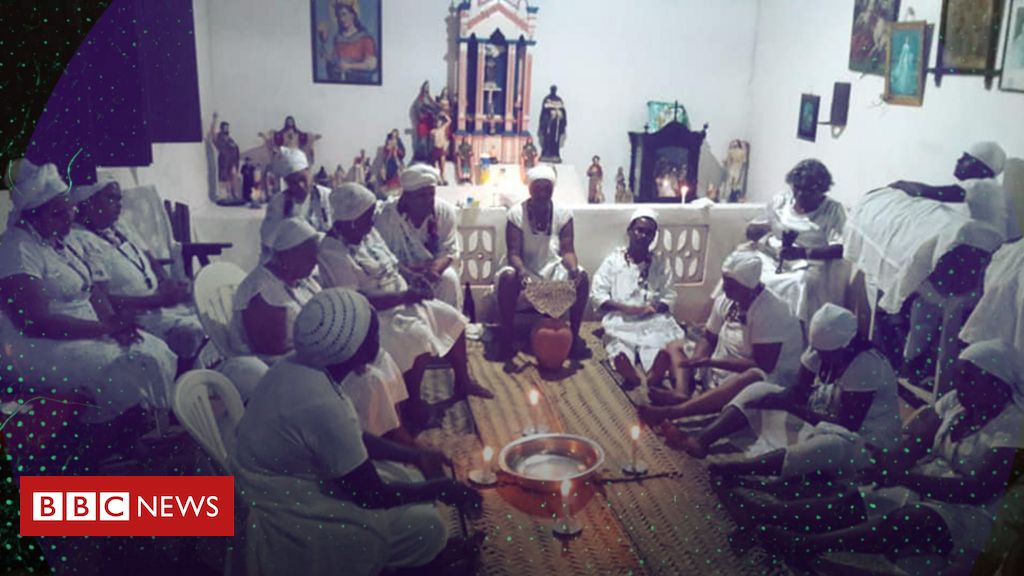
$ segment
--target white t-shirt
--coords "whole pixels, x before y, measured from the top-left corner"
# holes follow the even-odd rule
[[[873,400],[858,432],[865,441],[880,448],[892,448],[900,443],[901,425],[899,413],[898,386],[896,375],[883,355],[872,348],[857,355],[842,374],[832,383],[826,384],[817,379],[809,401],[810,407],[815,411],[835,415],[840,408],[840,400],[842,392],[874,392]],[[801,359],[802,365],[817,376],[821,366],[820,353],[808,347]]]
[[[248,469],[274,475],[293,476],[308,479],[330,479],[344,477],[368,459],[358,415],[349,398],[339,392],[324,372],[298,363],[290,356],[273,365],[257,386],[237,430],[236,459]]]
[[[712,358],[740,358],[753,359],[753,345],[781,343],[782,347],[775,368],[768,376],[768,381],[785,386],[795,383],[803,344],[803,337],[799,322],[789,309],[787,305],[769,290],[765,289],[754,299],[743,318],[729,318],[729,312],[732,302],[723,293],[716,298],[705,329],[718,335],[718,342]]]

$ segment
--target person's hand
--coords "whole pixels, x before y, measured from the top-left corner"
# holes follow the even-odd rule
[[[413,285],[406,291],[404,300],[406,304],[415,304],[433,298],[433,295],[431,290],[420,285]]]
[[[441,451],[434,449],[421,449],[415,463],[416,467],[422,472],[427,479],[434,479],[444,477],[444,466],[453,464],[451,459]]]
[[[473,488],[461,482],[449,479],[445,481],[437,496],[437,499],[448,505],[457,507],[464,512],[471,512],[474,510],[481,510],[483,498],[479,492]]]

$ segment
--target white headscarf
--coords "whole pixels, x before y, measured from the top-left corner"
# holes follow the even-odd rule
[[[425,164],[416,164],[403,171],[400,176],[400,182],[403,192],[407,192],[419,190],[427,187],[436,186],[440,183],[441,179],[440,174],[436,168]]]
[[[11,192],[13,211],[19,213],[37,208],[68,191],[68,187],[61,178],[55,164],[49,163],[37,166],[25,158],[18,162]]]
[[[658,217],[656,212],[650,208],[642,207],[635,210],[632,214],[630,218],[629,223],[631,224],[635,221],[641,218],[647,218],[651,220],[656,224],[658,224]]]
[[[756,288],[761,281],[762,265],[761,259],[753,252],[741,250],[737,250],[730,254],[726,259],[723,265],[722,271],[723,275],[732,278],[744,286],[751,289]]]
[[[996,176],[1002,173],[1005,167],[1006,153],[998,143],[989,141],[972,144],[966,151],[967,153],[980,161],[992,170]]]
[[[932,270],[937,265],[940,258],[958,246],[965,245],[970,246],[991,254],[1001,246],[1005,239],[1005,230],[1001,231],[986,223],[976,220],[972,220],[959,227],[949,227],[942,230],[936,240],[936,248],[933,255]]]
[[[70,199],[72,204],[76,205],[87,200],[111,184],[118,181],[108,173],[98,173],[96,183],[89,185],[74,185],[70,192]]]
[[[308,160],[304,152],[298,149],[281,146],[278,150],[272,164],[274,173],[279,177],[284,178],[294,173],[304,170],[309,167]]]
[[[317,237],[317,231],[309,224],[305,220],[297,218],[290,218],[281,220],[273,230],[267,243],[271,248],[273,252],[277,253],[294,248],[311,239]]]
[[[557,176],[553,167],[545,164],[540,164],[530,169],[527,173],[528,185],[538,180],[549,180],[553,185],[557,183]]]
[[[363,295],[354,290],[343,288],[330,288],[322,291],[313,297],[301,310],[294,323],[294,340],[296,356],[301,363],[316,367],[325,367],[347,361],[356,353],[367,337],[373,313],[371,305]]]
[[[838,350],[847,346],[857,334],[858,327],[856,318],[849,310],[831,303],[825,303],[812,317],[808,331],[810,347],[818,351],[831,351]]]
[[[376,196],[366,187],[356,183],[346,183],[330,192],[329,201],[335,222],[346,222],[354,220],[365,213],[367,209],[376,204]]]
[[[977,342],[970,345],[958,355],[960,359],[969,362],[987,373],[1001,380],[1010,386],[1013,391],[1014,401],[1019,405],[1024,404],[1024,374],[1017,352],[1001,339],[991,339]]]

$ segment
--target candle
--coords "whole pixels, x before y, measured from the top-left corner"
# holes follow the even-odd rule
[[[482,453],[483,464],[482,469],[469,471],[469,476],[470,480],[477,484],[484,486],[490,486],[496,483],[497,478],[494,472],[492,461],[494,456],[494,449],[489,446],[485,446]]]
[[[539,391],[535,389],[531,389],[529,393],[529,402],[532,407],[536,407],[539,402],[540,395]]]
[[[629,463],[623,466],[623,472],[629,475],[639,476],[647,473],[647,465],[642,461],[638,460],[638,446],[641,430],[640,425],[633,425],[630,430],[631,444],[631,459]]]
[[[632,425],[630,433],[632,440],[631,455],[632,465],[635,471],[637,467],[637,456],[638,442],[640,435],[640,427],[637,425]]]
[[[570,479],[564,479],[560,485],[563,512],[561,518],[556,520],[553,531],[556,535],[566,537],[576,536],[582,529],[580,522],[572,518],[571,509],[570,496],[572,488],[572,483]]]
[[[528,417],[528,424],[522,433],[525,436],[544,433],[548,431],[547,427],[539,423],[539,418],[537,414],[537,409],[540,399],[540,394],[539,390],[532,387],[528,394],[528,398],[530,406]]]

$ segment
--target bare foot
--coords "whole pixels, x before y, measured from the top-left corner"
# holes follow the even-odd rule
[[[651,426],[659,424],[670,416],[668,408],[651,406],[638,406],[637,409],[639,418]]]
[[[470,380],[466,383],[464,383],[457,387],[459,397],[473,396],[488,399],[493,399],[494,395],[491,391],[485,388],[473,380]]]
[[[695,436],[683,432],[669,423],[666,422],[662,424],[662,428],[666,443],[670,447],[674,449],[683,451],[693,458],[700,459],[704,459],[707,455],[707,450],[699,441]]]
[[[649,388],[648,392],[648,396],[652,404],[659,406],[671,406],[680,404],[689,400],[690,396],[681,394],[672,390],[656,388]]]

